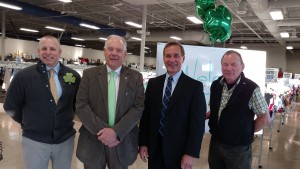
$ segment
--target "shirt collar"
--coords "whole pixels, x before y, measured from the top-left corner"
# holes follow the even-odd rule
[[[48,72],[49,70],[52,69],[57,73],[59,72],[60,67],[60,63],[59,62],[56,64],[57,65],[52,68],[46,65],[46,68]]]
[[[224,77],[222,77],[220,81],[220,83],[222,86],[226,85],[227,87],[226,81]],[[238,85],[241,79],[241,75],[240,75],[237,81],[234,86]],[[234,88],[234,87],[233,86],[233,88]]]
[[[120,72],[122,67],[121,65],[118,69],[114,70],[116,74],[120,75]],[[107,69],[107,73],[109,73],[113,70],[107,65],[106,65]]]
[[[181,74],[182,74],[182,70],[181,70],[172,76],[173,78],[173,82],[177,83],[177,81],[178,81]],[[166,78],[167,80],[170,76],[167,72],[166,74]]]

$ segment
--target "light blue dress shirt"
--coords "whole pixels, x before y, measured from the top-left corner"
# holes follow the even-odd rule
[[[171,96],[176,86],[180,76],[182,72],[182,70],[180,70],[180,71],[173,75],[172,77],[173,77],[172,85]],[[167,73],[166,72],[166,76],[164,84],[163,92],[163,96],[162,99],[164,97],[165,89],[167,84],[168,78],[171,76]]]

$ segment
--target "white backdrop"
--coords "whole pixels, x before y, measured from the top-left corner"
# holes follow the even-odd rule
[[[206,99],[206,103],[209,103],[210,87],[212,82],[220,76],[222,75],[221,68],[221,59],[224,53],[230,49],[226,48],[206,47],[199,46],[183,45],[185,52],[185,60],[182,66],[182,69],[184,73],[193,78],[202,82],[204,86],[204,91]],[[262,93],[264,93],[265,87],[265,80],[266,58],[266,52],[264,51],[245,50],[237,49],[232,49],[238,51],[241,55],[245,64],[244,72],[246,77],[254,81],[260,86]],[[166,43],[158,43],[157,46],[156,72],[158,76],[165,73],[166,71],[163,61],[163,49]],[[210,106],[207,106],[208,111]]]

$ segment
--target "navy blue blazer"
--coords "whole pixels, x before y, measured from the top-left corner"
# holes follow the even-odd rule
[[[165,118],[165,133],[162,140],[162,148],[165,164],[180,164],[181,158],[185,154],[198,158],[200,151],[202,139],[205,128],[205,122],[206,104],[203,89],[203,84],[200,82],[193,79],[182,73],[179,79],[171,97]],[[139,146],[147,146],[150,158],[155,155],[155,151],[160,137],[158,130],[160,126],[159,122],[160,120],[160,113],[162,106],[162,102],[164,82],[166,76],[165,74],[149,80],[146,91],[145,104],[144,112],[143,113],[140,124],[139,141]]]

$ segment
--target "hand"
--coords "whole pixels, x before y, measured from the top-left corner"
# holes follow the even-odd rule
[[[114,130],[110,128],[105,128],[101,130],[96,134],[98,135],[98,139],[105,145],[109,147],[113,147],[119,144],[120,143]]]
[[[186,155],[183,155],[181,162],[181,169],[192,169],[193,163],[193,161],[195,158],[191,156],[184,154]]]
[[[209,119],[211,112],[212,111],[208,111],[207,113],[206,111],[206,119]]]
[[[109,144],[107,146],[111,148],[112,147],[117,146],[120,142],[117,138],[116,140]]]
[[[142,146],[140,147],[139,148],[139,154],[141,159],[145,162],[147,162],[148,154],[148,148],[146,146]]]

